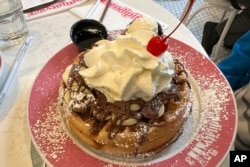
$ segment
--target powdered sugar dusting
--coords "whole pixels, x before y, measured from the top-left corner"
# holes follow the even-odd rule
[[[62,120],[61,115],[57,112],[56,108],[56,104],[52,105],[48,107],[48,112],[44,112],[41,116],[42,117],[37,119],[35,124],[33,125],[31,129],[35,140],[39,140],[39,142],[37,142],[37,146],[42,150],[43,155],[47,158],[52,159],[56,159],[54,160],[59,161],[61,157],[59,155],[65,152],[64,144],[65,145],[68,139],[69,139],[64,130],[61,124]]]
[[[232,91],[230,87],[223,76],[219,71],[217,67],[208,59],[203,56],[201,56],[199,52],[195,51],[191,48],[185,47],[184,50],[182,44],[178,43],[173,43],[172,50],[173,53],[179,53],[174,56],[179,58],[184,65],[190,72],[194,78],[192,79],[196,82],[192,82],[192,89],[196,88],[197,101],[200,105],[199,114],[199,118],[198,123],[191,143],[182,151],[178,154],[180,155],[182,154],[184,158],[186,163],[190,166],[194,165],[197,166],[216,166],[220,162],[213,161],[213,159],[221,159],[221,162],[229,149],[235,134],[235,128],[236,126],[235,121],[236,117],[235,112],[236,110]],[[192,110],[195,111],[196,109]]]

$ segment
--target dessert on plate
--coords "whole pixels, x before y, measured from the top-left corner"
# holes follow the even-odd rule
[[[115,40],[100,40],[90,49],[79,54],[73,63],[66,68],[62,76],[58,99],[59,109],[62,113],[67,126],[77,139],[92,147],[105,153],[114,155],[133,156],[142,155],[146,156],[150,153],[157,153],[171,144],[179,137],[183,130],[183,125],[191,111],[192,104],[191,91],[187,73],[184,67],[180,61],[172,57],[170,53],[166,51],[162,55],[157,57],[148,52],[146,48],[147,43],[157,32],[140,28],[124,35],[119,35]]]

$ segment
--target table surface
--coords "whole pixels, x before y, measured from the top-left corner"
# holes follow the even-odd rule
[[[27,114],[26,110],[30,91],[33,83],[41,69],[52,56],[61,49],[70,43],[69,31],[72,24],[80,18],[68,11],[65,11],[60,13],[37,19],[28,21],[30,35],[34,37],[29,46],[26,54],[14,79],[4,102],[0,107],[0,164],[4,167],[10,167],[23,166],[27,167],[32,166],[30,154],[30,147],[31,137],[29,131],[27,120]],[[167,11],[159,6],[151,0],[123,0],[123,3],[125,3],[167,24],[169,27],[165,32],[166,34],[178,24],[178,19],[177,19]],[[172,35],[172,37],[182,41],[204,54],[206,54],[204,50],[196,39],[185,26],[182,25],[177,32]],[[18,52],[19,46],[13,47],[2,50],[6,66],[10,67]],[[103,24],[111,24],[106,17]]]

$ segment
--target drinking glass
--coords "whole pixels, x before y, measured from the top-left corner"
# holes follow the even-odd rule
[[[21,0],[0,0],[0,48],[2,48],[6,46],[16,44],[20,42],[20,38],[22,38],[28,34],[28,29],[27,24],[24,18],[22,5]]]

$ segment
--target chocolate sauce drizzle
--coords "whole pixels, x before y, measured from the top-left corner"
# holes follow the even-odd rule
[[[68,82],[67,84],[70,91],[74,81],[78,84],[77,92],[84,87],[84,89],[88,89],[90,93],[94,96],[95,102],[86,103],[85,107],[79,108],[72,108],[72,112],[80,117],[85,121],[91,123],[90,133],[94,135],[98,134],[107,122],[110,121],[111,125],[109,131],[109,138],[112,139],[116,136],[116,134],[123,131],[125,127],[129,128],[133,131],[137,131],[141,133],[138,145],[139,144],[142,143],[145,135],[149,127],[156,126],[161,126],[165,124],[165,117],[168,112],[165,106],[163,114],[159,113],[162,105],[166,106],[170,101],[180,101],[180,89],[182,84],[187,84],[190,89],[190,84],[187,79],[188,75],[180,61],[177,59],[174,60],[176,72],[172,80],[171,87],[167,89],[162,91],[156,95],[149,101],[145,101],[142,99],[135,99],[127,101],[116,101],[112,103],[107,101],[107,99],[104,94],[94,89],[90,89],[78,72],[80,70],[87,67],[82,56],[79,57],[79,64],[74,64],[70,72]],[[132,119],[136,120],[136,123],[132,125],[123,125],[123,122],[128,119]],[[131,106],[136,104],[136,112]],[[185,75],[184,79],[179,76],[183,76],[184,73]],[[143,130],[142,126],[147,128]],[[85,99],[81,99],[82,103]]]

